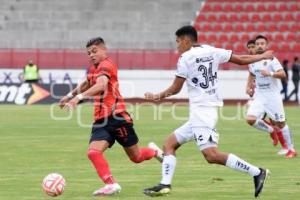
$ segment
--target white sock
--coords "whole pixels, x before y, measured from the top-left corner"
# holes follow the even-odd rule
[[[292,140],[292,135],[289,129],[288,125],[286,125],[281,129],[284,139],[286,142],[288,149],[294,149],[294,146]]]
[[[164,157],[162,165],[162,179],[160,183],[162,184],[169,185],[171,184],[174,172],[175,172],[176,162],[176,157],[173,155],[168,155]]]
[[[273,127],[269,125],[262,120],[261,119],[257,119],[255,123],[253,124],[253,128],[254,127],[265,132],[272,133],[273,131]]]
[[[240,158],[233,154],[229,154],[226,162],[226,166],[235,170],[236,170],[247,173],[252,176],[256,176],[260,174],[260,169],[257,167],[248,163]]]

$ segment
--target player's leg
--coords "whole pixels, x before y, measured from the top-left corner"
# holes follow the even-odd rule
[[[224,153],[219,151],[217,147],[218,143],[218,135],[216,131],[212,129],[205,127],[192,127],[193,131],[195,135],[196,141],[198,147],[201,151],[208,163],[215,164],[223,165],[235,170],[246,173],[250,174],[254,178],[255,190],[255,198],[259,195],[262,190],[265,181],[268,175],[269,171],[264,169],[259,168],[243,160],[237,156],[233,154]]]
[[[120,192],[121,188],[120,186],[113,177],[108,163],[104,155],[104,153],[107,148],[112,146],[114,142],[114,139],[113,139],[105,128],[97,126],[97,124],[94,124],[93,127],[88,151],[87,155],[96,170],[98,175],[102,180],[105,184],[105,186],[95,191],[94,191],[93,195],[97,196],[98,195],[111,195]]]
[[[176,166],[176,150],[183,144],[193,139],[193,136],[189,122],[188,122],[176,130],[175,131],[175,132],[169,135],[164,142],[163,148],[164,154],[164,156],[162,166],[162,178],[159,184],[153,187],[148,188],[144,189],[144,194],[148,195],[149,196],[159,196],[169,194],[171,191],[171,185]]]
[[[139,147],[138,144],[135,144],[129,147],[123,147],[127,155],[132,162],[136,163],[140,163],[146,160],[149,160],[158,155],[158,152],[148,147]]]
[[[259,130],[269,133],[273,141],[273,145],[275,146],[278,144],[278,140],[276,136],[278,130],[271,125],[267,123],[262,119],[261,118],[265,112],[265,109],[259,99],[254,99],[254,100],[249,107],[246,118],[249,125],[254,127]]]

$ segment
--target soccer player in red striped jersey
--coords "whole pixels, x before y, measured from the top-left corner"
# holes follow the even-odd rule
[[[124,100],[119,91],[119,86],[117,72],[118,70],[116,65],[107,54],[107,49],[104,40],[99,37],[90,40],[86,46],[88,55],[92,64],[92,65],[89,69],[87,77],[85,81],[79,85],[67,95],[60,100],[60,107],[69,110],[75,108],[80,101],[93,97],[94,101],[94,122],[89,143],[89,147],[87,155],[93,164],[99,176],[105,184],[105,186],[95,191],[92,195],[111,195],[120,192],[121,188],[112,175],[107,161],[105,158],[104,153],[106,149],[112,147],[112,146],[116,140],[123,147],[125,152],[132,162],[139,163],[152,158],[155,157],[162,159],[162,151],[159,149],[155,149],[147,147],[141,148],[138,145],[138,138],[133,127],[133,123],[130,115],[126,112],[126,108]]]

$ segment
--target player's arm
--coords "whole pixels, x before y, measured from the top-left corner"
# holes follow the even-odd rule
[[[64,108],[68,110],[73,109],[81,100],[88,99],[91,97],[95,96],[95,95],[103,93],[106,89],[108,84],[109,78],[105,75],[100,75],[96,80],[96,84],[89,88],[85,91],[79,94],[78,94],[71,100],[67,103],[65,104]]]
[[[261,70],[261,74],[264,76],[269,76],[275,78],[281,79],[285,79],[286,78],[286,74],[284,70],[282,69],[279,70],[275,72],[270,72],[266,70]]]
[[[249,64],[265,59],[271,59],[275,56],[273,56],[273,52],[272,50],[268,50],[262,54],[252,55],[240,55],[232,54],[232,55],[229,61],[230,62],[241,65],[245,65]]]
[[[255,77],[250,71],[248,77],[247,81],[246,92],[251,98],[254,94],[255,90],[254,91],[254,86],[253,84],[255,80]]]
[[[90,87],[88,80],[86,78],[86,80],[79,84],[78,84],[76,88],[75,88],[71,91],[59,101],[59,105],[62,109],[64,107],[67,102],[68,102],[74,97],[78,94],[79,94],[89,89]]]
[[[173,82],[172,85],[165,90],[161,92],[156,94],[149,92],[145,93],[145,98],[151,100],[160,100],[165,98],[176,94],[180,92],[185,81],[185,78],[184,78],[177,76],[176,77]]]

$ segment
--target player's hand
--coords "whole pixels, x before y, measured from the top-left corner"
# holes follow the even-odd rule
[[[145,98],[145,99],[152,100],[159,100],[160,99],[159,95],[154,94],[150,92],[147,92],[144,94]]]
[[[71,99],[66,96],[64,96],[59,102],[59,106],[62,110],[64,108],[65,104],[69,102],[70,100]]]
[[[266,77],[267,76],[271,76],[271,73],[268,71],[266,70],[262,70],[260,71],[262,76]]]
[[[260,55],[262,55],[264,59],[273,59],[274,55],[274,51],[272,50],[268,50],[266,51],[262,54]]]
[[[246,92],[251,98],[253,96],[255,91],[254,88],[250,87],[247,87]]]
[[[73,110],[77,105],[80,101],[78,97],[74,97],[74,98],[65,104],[63,108],[64,110],[69,111]]]

